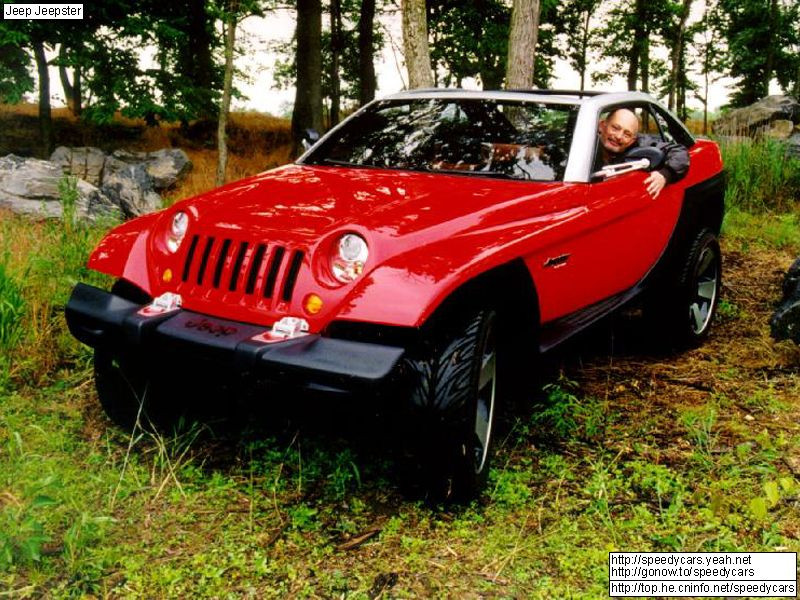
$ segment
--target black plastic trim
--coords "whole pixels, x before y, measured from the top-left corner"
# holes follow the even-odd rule
[[[260,342],[252,338],[268,329],[262,326],[226,320],[185,310],[180,310],[152,317],[143,317],[138,312],[142,306],[95,287],[79,283],[74,289],[65,309],[68,326],[73,335],[87,345],[120,353],[139,353],[145,360],[162,361],[177,351],[183,357],[210,358],[222,368],[233,368],[241,373],[304,385],[332,386],[339,390],[353,391],[379,383],[391,376],[406,351],[403,347],[330,338],[314,334],[273,343]]]

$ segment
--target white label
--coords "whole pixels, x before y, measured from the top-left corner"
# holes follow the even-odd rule
[[[790,552],[723,552],[713,553],[611,552],[609,556],[609,596],[670,597],[693,596],[722,597],[797,597],[797,554]]]
[[[41,20],[73,20],[77,19],[82,20],[84,16],[83,4],[33,4],[14,3],[3,5],[3,19]]]

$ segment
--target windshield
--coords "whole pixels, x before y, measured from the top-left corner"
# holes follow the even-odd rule
[[[330,138],[326,140],[303,161],[308,164],[331,165],[440,172],[524,180],[553,181],[563,179],[577,106],[478,99],[416,99],[379,102],[349,121]]]

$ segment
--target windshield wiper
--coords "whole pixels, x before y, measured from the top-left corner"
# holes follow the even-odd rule
[[[495,171],[466,170],[454,169],[432,169],[423,169],[425,172],[475,176],[482,176],[486,177],[517,180],[522,179],[506,173]]]
[[[361,168],[365,166],[363,165],[353,163],[346,161],[329,158],[326,157],[319,160],[316,164],[326,164],[338,166],[344,166]]]

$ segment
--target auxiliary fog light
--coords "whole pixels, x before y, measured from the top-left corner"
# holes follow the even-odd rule
[[[153,299],[153,301],[138,311],[138,314],[145,316],[153,316],[177,310],[182,306],[182,299],[180,295],[172,292],[166,292]]]
[[[323,306],[323,302],[322,298],[318,295],[313,293],[309,293],[304,299],[303,304],[304,309],[308,314],[313,315],[318,314],[321,310]]]

